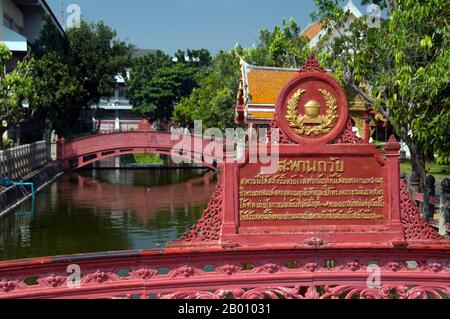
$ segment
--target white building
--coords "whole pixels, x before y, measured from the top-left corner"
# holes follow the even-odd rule
[[[13,56],[12,60],[8,62],[6,71],[11,71],[20,60],[24,57],[39,35],[48,15],[63,36],[66,34],[45,0],[1,0],[0,13],[3,18],[3,23],[0,23],[0,42],[4,43],[12,52]]]
[[[310,41],[309,45],[312,48],[316,47],[321,37],[326,34],[326,29],[324,28],[325,24],[322,20],[306,27],[302,34],[307,37]],[[345,27],[349,26],[352,23],[356,20],[362,17],[363,15],[359,9],[353,4],[352,0],[349,1],[343,8],[344,11],[348,11],[350,13],[347,21]],[[333,30],[333,36],[338,34],[338,30]]]
[[[99,109],[101,112],[95,112],[92,117],[92,132],[109,133],[121,131],[130,131],[137,130],[139,123],[144,119],[141,115],[133,111],[133,106],[126,97],[126,80],[122,75],[117,75],[115,79],[115,88],[110,98],[101,100],[98,106],[93,106],[92,109]],[[133,58],[138,58],[155,51],[152,50],[139,49],[133,53]],[[130,75],[129,69],[126,76],[129,80]]]

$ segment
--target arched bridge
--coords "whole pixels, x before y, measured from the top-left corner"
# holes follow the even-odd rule
[[[59,161],[64,169],[78,169],[103,159],[121,155],[150,153],[167,155],[176,154],[178,158],[185,159],[192,163],[200,164],[206,167],[215,169],[224,160],[223,156],[234,156],[234,154],[226,154],[224,144],[222,140],[214,140],[192,135],[186,135],[182,136],[177,140],[172,140],[170,132],[148,131],[136,131],[132,132],[124,132],[105,134],[99,134],[81,138],[69,142],[62,139],[58,141],[57,157]],[[213,154],[209,155],[202,152],[206,147],[209,149],[222,149],[224,154]],[[184,144],[180,143],[182,137]]]

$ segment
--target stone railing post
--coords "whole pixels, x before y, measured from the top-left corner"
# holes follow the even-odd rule
[[[7,150],[3,151],[3,159],[4,169],[3,167],[4,173],[4,177],[11,178],[11,170],[9,158],[9,152],[10,151]]]
[[[400,215],[400,145],[395,136],[393,134],[387,143],[384,147],[385,153],[387,160],[387,166],[389,177],[389,182],[388,189],[390,198],[391,208],[390,215],[391,213],[392,226],[397,228],[401,232]]]
[[[65,142],[65,140],[63,136],[61,139],[57,140],[57,156],[56,156],[58,161],[62,161],[64,158],[64,154],[63,150]]]
[[[45,159],[46,163],[48,163],[52,161],[52,144],[53,146],[51,139],[47,139],[45,142]]]
[[[446,224],[450,223],[450,211],[448,207],[447,209],[447,203],[450,199],[450,179],[447,178],[442,181],[441,185],[442,189],[440,200],[439,219],[439,234],[446,237],[447,233],[446,228]]]
[[[416,206],[419,207],[419,201],[418,203],[415,199],[417,194],[419,193],[420,177],[416,172],[413,172],[410,178],[410,182],[411,194],[413,199]]]
[[[35,146],[29,144],[23,146],[23,172],[20,176],[24,176],[32,172],[36,167],[39,163],[36,163],[36,160],[35,153],[36,155]],[[30,163],[30,160],[34,162]]]
[[[425,219],[434,218],[435,207],[434,205],[430,203],[430,198],[435,196],[435,180],[434,176],[430,175],[426,177],[426,188],[424,192],[423,214],[423,215]]]
[[[5,160],[4,151],[0,151],[0,178],[2,178],[6,177],[6,164]]]

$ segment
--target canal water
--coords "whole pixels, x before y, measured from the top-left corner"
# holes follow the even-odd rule
[[[39,257],[135,249],[157,249],[178,238],[198,220],[209,201],[217,183],[217,175],[212,172],[199,169],[185,170],[90,170],[76,172],[64,175],[37,195],[33,213],[31,200],[25,203],[9,214],[0,219],[0,260],[8,260]]]

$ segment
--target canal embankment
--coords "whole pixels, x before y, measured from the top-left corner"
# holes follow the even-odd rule
[[[6,150],[0,152],[0,176],[3,183],[12,184],[0,189],[0,217],[4,215],[28,199],[33,195],[32,188],[28,185],[33,184],[35,194],[64,173],[55,160],[54,144],[45,141],[41,141],[35,143],[20,146]]]

